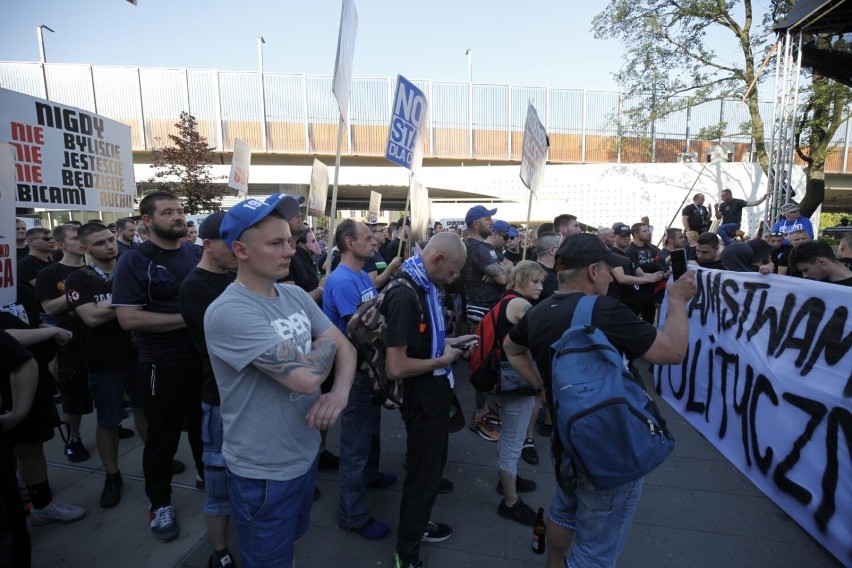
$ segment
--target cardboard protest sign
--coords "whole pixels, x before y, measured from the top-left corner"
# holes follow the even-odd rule
[[[377,222],[380,212],[380,208],[382,196],[381,193],[375,191],[371,191],[370,196],[369,206],[368,213],[368,222],[373,223]]]
[[[424,92],[399,74],[393,102],[392,113],[386,147],[386,159],[415,172],[420,168],[423,156],[423,129],[427,125],[428,105]]]
[[[328,170],[327,165],[314,158],[311,175],[311,179],[308,202],[308,214],[315,217],[325,216],[327,198],[329,185]]]
[[[129,126],[86,111],[0,88],[0,142],[8,142],[15,148],[15,201],[17,207],[32,208],[126,212],[133,209],[136,195],[132,159],[131,130]]]
[[[228,187],[237,190],[240,197],[245,197],[248,192],[249,174],[251,159],[251,151],[247,144],[239,140],[235,140],[234,150],[229,177]]]
[[[549,143],[547,133],[538,116],[534,106],[530,102],[528,109],[524,132],[522,150],[522,158],[520,174],[521,180],[531,191],[535,195],[542,179],[547,158]]]
[[[697,276],[698,292],[686,307],[689,320],[689,350],[683,365],[659,366],[656,372],[656,388],[662,397],[762,491],[842,562],[852,561],[852,410],[852,341],[852,320],[849,316],[852,288],[783,276],[698,269]],[[664,321],[668,306],[664,302],[659,321]]]
[[[355,41],[358,27],[358,15],[354,0],[342,0],[341,16],[332,91],[338,103],[340,115],[344,123],[349,124],[349,104]]]
[[[15,199],[14,195],[15,181],[15,148],[8,144],[0,142],[0,307],[15,303],[17,276],[16,272],[17,258],[15,231]]]

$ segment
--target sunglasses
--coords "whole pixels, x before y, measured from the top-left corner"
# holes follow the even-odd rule
[[[48,235],[47,236],[35,237],[31,240],[43,240],[47,242],[50,242],[54,240],[54,238],[52,236]]]

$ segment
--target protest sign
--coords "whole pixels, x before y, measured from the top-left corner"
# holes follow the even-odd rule
[[[381,193],[375,191],[371,191],[370,196],[369,206],[368,213],[368,222],[373,223],[377,222],[380,212],[380,208],[382,196]]]
[[[657,392],[763,492],[847,566],[852,562],[852,385],[852,321],[849,317],[852,288],[790,277],[698,269],[697,274],[698,293],[688,304],[689,330],[689,351],[682,365],[659,366],[655,375]],[[664,303],[659,321],[664,321],[668,303]]]
[[[15,178],[15,148],[9,144],[0,142],[0,307],[16,303],[16,269],[17,257],[15,229],[15,200],[14,196]]]
[[[411,239],[416,242],[424,242],[429,239],[428,230],[429,228],[428,223],[430,215],[430,206],[428,189],[420,183],[415,176],[411,176],[410,188],[411,196]]]
[[[333,81],[332,91],[337,100],[341,119],[348,125],[349,119],[348,115],[355,41],[358,27],[358,15],[354,0],[342,0],[340,23]]]
[[[245,197],[248,192],[249,174],[251,159],[251,151],[247,144],[239,140],[235,140],[234,149],[229,177],[228,187],[237,190],[240,197]]]
[[[523,138],[520,177],[522,181],[529,189],[535,195],[540,185],[547,159],[549,142],[546,130],[542,124],[532,103],[529,103]]]
[[[424,93],[399,74],[393,102],[392,113],[386,147],[386,159],[413,171],[418,170],[422,162],[423,154],[423,128],[427,124],[428,104]]]
[[[131,131],[129,126],[86,111],[0,88],[0,142],[9,142],[15,149],[15,201],[17,207],[34,208],[125,212],[133,209],[136,190],[133,174]]]
[[[321,217],[326,215],[326,204],[329,184],[328,175],[328,167],[317,159],[314,159],[312,168],[308,204],[308,215],[316,217]]]

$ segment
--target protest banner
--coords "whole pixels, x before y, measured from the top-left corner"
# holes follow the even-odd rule
[[[368,222],[373,223],[377,222],[380,212],[381,201],[382,197],[381,193],[374,191],[370,191],[370,197],[368,213]]]
[[[428,240],[429,236],[428,231],[429,227],[430,207],[428,189],[420,183],[416,176],[411,176],[410,188],[411,196],[411,237],[409,241],[424,242]]]
[[[0,142],[9,142],[15,149],[15,182],[11,187],[16,189],[15,201],[17,207],[30,208],[126,212],[133,209],[136,192],[133,169],[130,127],[110,119],[76,108],[33,97],[5,89],[0,89]]]
[[[689,351],[682,365],[658,366],[655,377],[657,392],[763,492],[847,566],[852,564],[852,391],[852,325],[849,315],[852,287],[782,276],[698,269],[697,276],[698,292],[688,305]],[[664,303],[659,319],[663,323],[668,303]]]
[[[0,141],[0,307],[15,303],[17,276],[16,272],[17,256],[15,229],[15,199],[14,195],[15,179],[15,159],[16,149],[11,145]]]
[[[307,209],[310,216],[317,217],[322,217],[326,215],[326,206],[329,182],[328,177],[328,167],[323,163],[315,158],[313,162],[310,185]]]
[[[423,152],[423,127],[427,124],[428,110],[428,105],[424,92],[417,87],[399,74],[393,101],[392,112],[388,134],[385,158],[416,173],[422,164]]]
[[[533,197],[537,195],[538,188],[541,184],[548,155],[549,141],[546,130],[539,119],[534,106],[531,101],[528,106],[528,111],[525,126],[522,147],[522,159],[520,171],[520,178],[530,191],[528,206],[526,227],[529,228],[531,216]],[[529,247],[529,231],[526,231],[523,245],[522,259],[526,260],[526,254]]]
[[[228,187],[238,190],[238,195],[242,198],[246,197],[248,192],[249,174],[251,159],[251,151],[247,144],[239,140],[235,140],[234,149],[229,177]]]

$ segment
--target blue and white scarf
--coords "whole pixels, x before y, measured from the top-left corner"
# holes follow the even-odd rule
[[[403,261],[403,269],[411,278],[415,284],[425,292],[426,304],[428,310],[431,329],[431,358],[437,358],[443,356],[446,331],[442,296],[437,286],[432,283],[428,276],[421,256],[417,255]],[[452,388],[455,385],[451,366],[432,371],[434,375],[441,376],[446,375]]]

